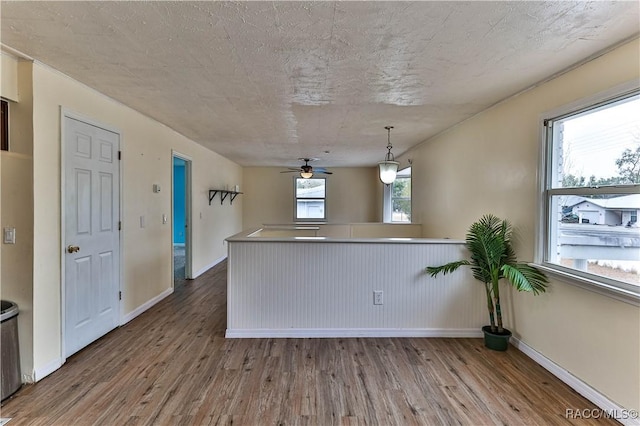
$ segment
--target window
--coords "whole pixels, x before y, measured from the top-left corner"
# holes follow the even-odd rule
[[[326,220],[326,179],[322,178],[295,178],[295,221],[308,220],[322,221]]]
[[[391,214],[391,222],[411,222],[411,168],[406,168],[399,172],[395,181],[391,185],[391,205],[392,209]]]
[[[411,223],[411,167],[399,171],[395,180],[392,184],[384,186],[384,198],[383,221],[387,223],[392,222],[407,223]]]
[[[0,122],[0,149],[7,151],[9,148],[8,120],[8,102],[3,99],[0,102],[0,109],[1,113]]]
[[[640,209],[640,93],[636,91],[580,109],[575,109],[545,120],[545,155],[543,163],[543,224],[539,249],[543,267],[563,275],[580,284],[588,283],[636,298],[640,295],[640,228],[637,223],[637,216]]]

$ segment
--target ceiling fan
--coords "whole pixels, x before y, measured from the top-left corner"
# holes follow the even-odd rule
[[[287,170],[279,172],[282,173],[300,173],[300,176],[305,179],[310,178],[316,173],[321,174],[331,174],[333,173],[328,171],[324,168],[314,168],[308,164],[310,162],[317,161],[317,158],[299,158],[298,160],[306,162],[305,164],[298,168],[290,168]]]

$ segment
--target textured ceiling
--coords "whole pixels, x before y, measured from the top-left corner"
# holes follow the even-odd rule
[[[1,3],[1,43],[36,59],[161,122],[210,149],[244,166],[275,166],[296,165],[298,157],[319,157],[318,166],[371,166],[384,157],[387,136],[384,125],[396,126],[390,135],[396,155],[493,104],[638,33],[640,24],[638,1],[617,2],[519,1],[479,2],[5,2]]]

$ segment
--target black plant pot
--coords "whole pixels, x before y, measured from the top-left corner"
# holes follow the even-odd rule
[[[509,340],[512,335],[511,331],[506,329],[501,333],[496,332],[492,332],[490,326],[483,326],[482,330],[484,334],[484,342],[485,346],[492,350],[499,351],[506,351],[508,347]]]

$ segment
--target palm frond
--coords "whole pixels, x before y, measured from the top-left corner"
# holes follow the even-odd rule
[[[471,225],[466,237],[466,246],[471,255],[472,263],[477,265],[478,269],[485,269],[486,273],[481,274],[486,278],[491,276],[491,272],[500,268],[505,249],[504,241],[500,233],[501,225],[500,221],[495,216],[489,215],[484,215],[481,220]]]
[[[441,273],[444,275],[456,271],[459,267],[463,266],[470,265],[470,262],[466,260],[451,262],[447,264],[435,267],[426,267],[425,270],[430,276],[435,277]]]
[[[490,283],[492,280],[491,276],[490,271],[487,267],[480,266],[471,262],[471,266],[472,274],[474,278],[484,283]]]
[[[517,263],[517,257],[512,245],[510,241],[507,241],[505,245],[505,250],[503,255],[502,264],[513,264]]]
[[[522,263],[516,263],[512,264],[506,264],[502,266],[501,271],[503,272],[505,279],[511,283],[519,291],[524,291],[531,292],[535,295],[546,291],[548,281],[545,275],[535,267]]]
[[[496,229],[500,222],[499,218],[492,214],[484,214],[476,223],[488,229]]]

